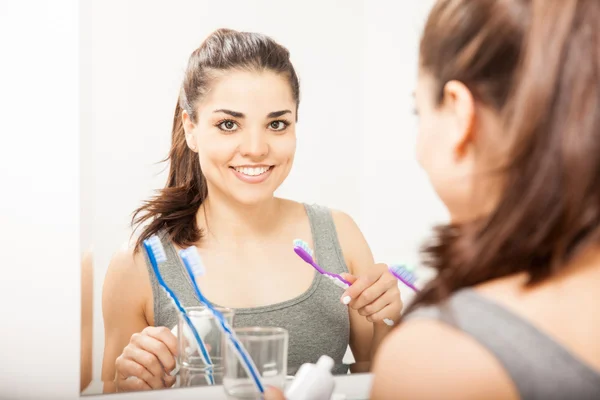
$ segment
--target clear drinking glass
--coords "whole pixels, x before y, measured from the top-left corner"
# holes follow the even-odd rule
[[[283,389],[285,384],[287,373],[288,343],[288,331],[282,328],[270,327],[248,327],[234,329],[238,338],[249,354],[256,366],[264,384]],[[229,398],[242,399],[260,399],[260,395],[238,358],[237,353],[228,345],[225,354],[225,372],[223,383],[226,392]]]
[[[224,353],[226,345],[226,339],[222,332],[218,323],[208,309],[203,306],[186,308],[189,318],[205,344],[212,363],[212,368],[207,365],[202,357],[193,333],[181,315],[179,315],[178,326],[178,356],[179,368],[178,386],[182,387],[193,386],[206,386],[211,384],[211,377],[215,385],[222,385],[225,366],[224,359]],[[233,309],[215,307],[221,312],[228,323],[233,327],[234,311]]]

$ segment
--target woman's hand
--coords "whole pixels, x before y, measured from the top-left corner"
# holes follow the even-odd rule
[[[264,399],[267,400],[285,400],[285,398],[284,394],[280,389],[273,387],[267,387],[265,388]]]
[[[177,352],[177,338],[167,327],[155,327],[149,326],[140,333],[136,333],[132,335],[129,343],[124,349],[121,355],[116,359],[115,366],[116,370],[115,379],[115,384],[117,391],[128,391],[158,389],[171,387],[176,382],[176,377],[169,375],[176,365],[175,357]]]
[[[358,277],[348,274],[341,275],[352,284],[344,293],[341,298],[342,303],[346,304],[368,320],[376,325],[383,323],[389,326],[397,324],[400,319],[403,306],[397,280],[389,271],[387,265],[383,264],[375,264],[373,267],[369,268],[367,273]]]

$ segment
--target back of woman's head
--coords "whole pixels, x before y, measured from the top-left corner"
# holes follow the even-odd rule
[[[185,110],[192,122],[197,123],[197,107],[221,76],[232,71],[246,71],[257,72],[270,71],[285,77],[290,86],[292,96],[297,110],[300,98],[298,77],[290,60],[289,51],[269,37],[258,33],[243,32],[227,29],[219,29],[211,34],[190,56],[183,80],[173,119],[171,148],[168,156],[169,166],[168,180],[165,188],[135,211],[133,218],[133,225],[146,224],[138,237],[136,250],[144,240],[157,233],[164,232],[179,246],[189,246],[195,244],[203,235],[196,222],[196,213],[208,195],[206,181],[202,172],[198,155],[187,146],[182,116]]]
[[[600,231],[600,12],[600,0],[439,0],[432,10],[423,33],[420,51],[420,67],[434,78],[436,102],[443,103],[445,83],[454,80],[462,82],[470,91],[476,103],[491,108],[499,117],[501,129],[484,132],[475,140],[503,143],[483,156],[503,159],[501,187],[493,209],[482,217],[438,227],[435,238],[424,249],[425,263],[440,273],[418,296],[412,307],[439,302],[455,291],[494,279],[524,272],[529,276],[529,285],[539,283],[555,275],[583,250],[596,245]]]

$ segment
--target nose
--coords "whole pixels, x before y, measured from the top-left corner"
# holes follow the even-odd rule
[[[244,156],[250,158],[263,158],[268,154],[269,150],[269,145],[267,136],[266,132],[262,132],[257,130],[247,131],[242,135],[242,141],[240,145],[240,153]]]

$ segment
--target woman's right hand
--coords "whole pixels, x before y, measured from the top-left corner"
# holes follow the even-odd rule
[[[177,338],[168,328],[148,326],[140,333],[136,333],[132,335],[129,343],[115,362],[116,373],[115,378],[115,385],[118,392],[169,388],[175,383],[176,377],[169,375],[176,365],[175,357],[177,353]]]

